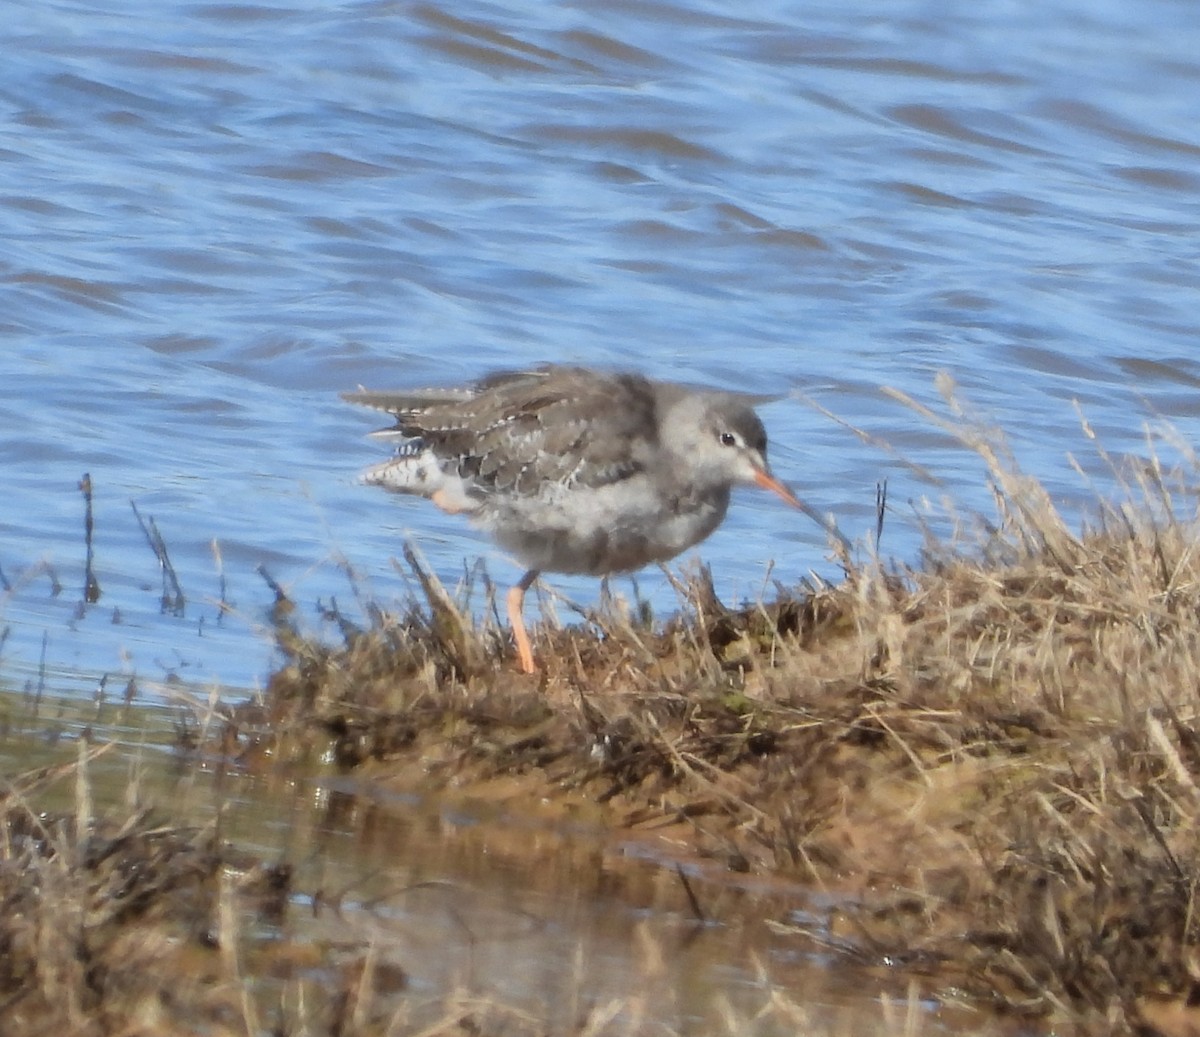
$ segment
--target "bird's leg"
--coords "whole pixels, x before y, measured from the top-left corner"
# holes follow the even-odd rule
[[[534,662],[531,644],[523,620],[523,600],[526,592],[539,576],[539,571],[534,569],[526,572],[519,582],[510,589],[507,596],[507,612],[517,649],[521,670],[525,673],[535,673],[537,668]]]

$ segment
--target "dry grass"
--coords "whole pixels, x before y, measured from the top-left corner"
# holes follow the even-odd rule
[[[237,944],[237,933],[222,931],[217,921],[223,904],[232,905],[247,918],[278,914],[288,891],[288,871],[243,858],[219,842],[213,830],[157,823],[146,810],[124,809],[120,821],[94,816],[88,766],[111,746],[93,750],[81,741],[78,763],[25,774],[9,781],[0,806],[0,1010],[5,1035],[83,1035],[188,1033],[200,1028],[211,1034],[248,1033],[242,985],[219,950]],[[47,814],[31,806],[44,786],[71,776],[75,781],[75,810],[68,814]]]
[[[1103,1033],[1200,1032],[1200,962],[1193,892],[1200,869],[1200,735],[1196,723],[1200,667],[1200,572],[1194,504],[1195,470],[1169,477],[1153,459],[1125,477],[1129,499],[1102,507],[1085,533],[1072,532],[1040,485],[1020,473],[990,431],[928,415],[985,459],[1000,519],[971,549],[931,542],[920,568],[852,565],[843,584],[783,595],[773,604],[735,611],[722,607],[702,571],[689,579],[685,615],[660,630],[612,607],[595,619],[601,631],[542,627],[536,644],[545,668],[538,681],[517,675],[497,626],[478,628],[410,553],[408,561],[426,599],[399,618],[378,615],[369,630],[346,629],[345,644],[331,648],[286,632],[291,660],[270,682],[267,720],[285,749],[299,756],[332,743],[342,766],[372,765],[380,778],[460,785],[521,776],[516,793],[599,807],[612,825],[661,830],[726,869],[787,874],[842,895],[827,924],[849,958],[899,963],[1000,1010]]]
[[[1200,581],[1195,500],[1199,468],[1168,475],[1153,459],[1122,473],[1128,497],[1099,507],[1088,531],[1072,531],[1041,486],[1021,474],[992,432],[924,412],[986,461],[999,519],[969,546],[930,541],[920,567],[852,563],[840,585],[805,588],[748,610],[723,607],[703,570],[683,580],[684,612],[664,626],[611,602],[581,628],[542,622],[534,641],[545,670],[535,679],[516,674],[505,634],[493,617],[480,622],[408,551],[405,559],[421,597],[399,616],[365,602],[365,627],[334,611],[342,642],[333,646],[300,631],[282,594],[274,614],[286,661],[260,702],[243,708],[222,734],[224,758],[335,766],[406,786],[468,788],[642,832],[720,873],[779,875],[826,893],[831,909],[809,928],[775,923],[776,934],[819,945],[855,965],[919,979],[907,1005],[886,1007],[879,1028],[893,1034],[921,1032],[920,989],[959,999],[1065,1033],[1200,1035],[1200,935],[1193,901],[1200,870]],[[30,805],[42,775],[25,775],[0,804],[0,1017],[4,1034],[421,1034],[660,1033],[645,990],[587,1011],[565,1029],[464,991],[420,1008],[395,993],[371,946],[289,972],[247,940],[250,921],[287,911],[288,871],[237,859],[212,831],[161,824],[138,810],[116,823],[95,815],[81,757],[74,814],[47,818]],[[726,1017],[729,1035],[807,1030],[805,1010],[771,991],[755,1018]]]

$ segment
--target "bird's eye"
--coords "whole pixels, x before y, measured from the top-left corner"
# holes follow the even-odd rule
[[[738,442],[737,436],[734,433],[726,431],[719,434],[719,442],[724,446],[729,447],[733,447],[737,446]]]

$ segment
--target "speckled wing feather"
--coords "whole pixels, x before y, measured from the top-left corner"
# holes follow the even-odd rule
[[[641,470],[649,447],[656,443],[658,434],[657,396],[651,383],[639,375],[598,373],[581,368],[550,366],[526,372],[504,372],[465,388],[392,393],[364,391],[347,394],[347,400],[387,411],[397,419],[392,433],[411,442],[407,449],[428,449],[475,490],[485,493],[532,494],[548,483],[595,487],[620,481]]]

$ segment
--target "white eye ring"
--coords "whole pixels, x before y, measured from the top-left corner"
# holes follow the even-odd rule
[[[721,445],[728,447],[733,447],[738,445],[738,437],[732,432],[725,431],[720,433],[718,438]]]

